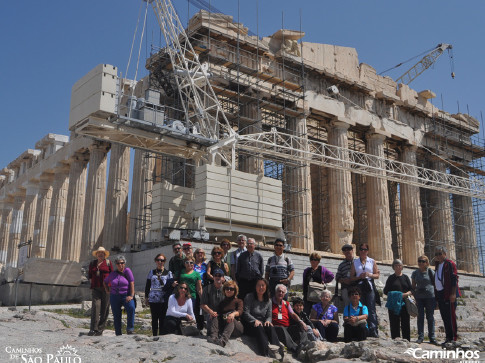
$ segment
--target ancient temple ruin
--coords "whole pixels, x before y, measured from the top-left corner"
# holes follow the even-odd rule
[[[265,154],[236,148],[234,166],[228,168],[223,160],[208,161],[201,156],[211,145],[198,138],[197,126],[179,123],[180,114],[168,56],[163,49],[146,60],[149,76],[136,82],[120,78],[116,66],[99,65],[73,85],[69,124],[70,136],[48,134],[0,171],[0,264],[16,268],[19,242],[32,241],[32,254],[40,258],[85,261],[93,248],[101,245],[115,251],[136,251],[179,239],[215,242],[220,235],[233,239],[241,233],[254,237],[263,245],[283,236],[295,251],[308,253],[317,250],[331,256],[339,254],[342,244],[367,242],[374,258],[385,263],[399,257],[408,265],[416,265],[418,256],[425,254],[431,257],[435,246],[445,244],[461,270],[476,274],[483,270],[485,249],[481,243],[480,230],[485,227],[481,199],[386,179],[386,165],[378,165],[383,177],[365,175],[340,167],[349,155],[343,154],[334,166],[324,166]],[[190,20],[187,32],[201,61],[208,64],[213,88],[234,131],[241,135],[278,130],[308,141],[317,141],[354,151],[466,178],[484,178],[480,163],[485,151],[473,138],[479,131],[479,121],[465,113],[451,114],[436,107],[431,101],[436,95],[430,90],[419,91],[377,74],[371,65],[360,63],[355,49],[342,46],[304,42],[302,32],[282,29],[267,37],[249,36],[248,29],[229,16],[201,11]],[[304,149],[295,148],[294,154],[305,153]],[[173,137],[175,131],[186,136],[181,138]],[[128,179],[133,167],[133,180]]]

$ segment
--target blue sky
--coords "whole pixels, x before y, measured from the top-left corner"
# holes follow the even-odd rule
[[[450,64],[446,53],[433,66],[410,85],[417,90],[432,89],[438,96],[433,103],[441,108],[441,95],[445,110],[456,114],[459,105],[461,112],[467,112],[467,104],[471,114],[480,120],[480,112],[485,109],[483,102],[485,80],[483,36],[485,32],[485,2],[477,0],[460,2],[444,0],[413,1],[311,0],[294,1],[280,0],[241,0],[238,8],[238,0],[210,0],[213,6],[233,16],[261,36],[270,35],[280,28],[300,29],[300,12],[302,29],[306,34],[304,41],[341,45],[356,48],[360,61],[371,65],[379,72],[432,48],[440,42],[454,45],[455,79],[450,78]],[[96,65],[102,63],[114,64],[125,72],[131,43],[142,0],[34,0],[14,1],[0,0],[0,82],[1,129],[0,169],[5,166],[49,132],[67,135],[71,88],[74,83]],[[146,57],[152,42],[158,46],[160,33],[150,8],[147,32],[148,42],[142,45],[142,58]],[[183,22],[187,22],[187,13],[193,14],[197,9],[191,5],[188,9],[187,0],[174,0]],[[388,75],[396,78],[407,69],[403,68]]]

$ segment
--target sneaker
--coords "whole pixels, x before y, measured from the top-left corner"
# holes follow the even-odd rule
[[[444,347],[448,344],[449,344],[453,341],[451,340],[446,339],[441,345],[443,347]]]
[[[211,336],[210,336],[208,337],[207,338],[207,342],[218,345],[220,345],[219,343],[219,339],[215,338]]]
[[[90,336],[94,336],[96,332],[94,330],[90,330],[87,335]]]
[[[134,333],[134,331],[130,331],[132,330],[128,331],[127,330],[127,335],[133,335]]]
[[[423,343],[424,339],[422,338],[418,338],[416,342],[418,344],[419,344]]]
[[[437,345],[439,345],[437,341],[433,338],[430,339],[430,344]]]
[[[102,330],[100,331],[96,331],[94,335],[95,336],[102,336],[103,332]]]

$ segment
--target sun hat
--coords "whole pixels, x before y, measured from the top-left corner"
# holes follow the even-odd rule
[[[105,249],[106,248],[100,246],[98,249],[93,251],[92,253],[93,257],[97,257],[97,253],[100,252],[104,252],[105,254],[105,258],[109,257],[109,251]]]

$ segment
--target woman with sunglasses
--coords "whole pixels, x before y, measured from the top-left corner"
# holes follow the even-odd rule
[[[164,265],[166,261],[166,257],[161,253],[155,256],[156,267],[148,273],[145,289],[145,301],[148,301],[150,308],[152,320],[152,332],[154,337],[162,333],[161,332],[168,305],[168,300],[171,290],[171,285],[173,282],[173,275],[171,271],[165,269]]]
[[[433,270],[429,268],[429,258],[425,255],[418,257],[418,268],[411,274],[412,286],[418,309],[417,323],[418,333],[417,343],[419,344],[423,342],[424,338],[424,319],[425,313],[428,326],[428,336],[431,344],[437,344],[435,333],[435,326],[434,313],[436,305],[434,290],[434,286],[435,274]]]
[[[223,255],[224,251],[219,247],[217,246],[212,249],[211,253],[212,259],[208,264],[207,269],[207,275],[206,273],[207,278],[206,283],[211,285],[214,281],[213,277],[211,273],[213,271],[216,269],[220,269],[223,270],[225,276],[228,276],[229,268],[227,264],[223,260]]]
[[[181,324],[182,320],[191,321],[195,320],[193,309],[192,301],[188,285],[184,282],[180,282],[175,288],[175,292],[169,297],[167,313],[163,324],[162,335],[171,334],[181,334]]]
[[[329,270],[322,265],[320,265],[321,260],[321,256],[318,252],[314,252],[309,256],[311,267],[306,268],[303,273],[303,289],[304,311],[309,316],[313,304],[320,302],[317,295],[317,299],[310,301],[308,299],[308,287],[311,282],[315,282],[321,284],[326,283],[330,283],[334,278],[334,274]]]
[[[194,257],[189,256],[184,259],[185,268],[180,275],[180,282],[186,283],[189,288],[189,290],[192,300],[192,304],[195,318],[198,323],[198,328],[199,330],[203,329],[203,317],[200,313],[200,298],[202,294],[202,281],[199,273],[194,270]]]
[[[135,307],[134,296],[134,279],[132,271],[126,267],[126,258],[123,256],[118,256],[115,260],[115,262],[117,269],[113,271],[105,278],[103,283],[106,291],[110,293],[110,303],[113,315],[115,331],[116,336],[122,334],[121,326],[122,328],[121,318],[122,316],[121,309],[123,305],[127,314],[127,334],[133,334],[134,328]]]
[[[223,287],[224,299],[219,305],[217,310],[218,316],[216,319],[211,319],[211,334],[208,338],[208,341],[212,343],[217,344],[223,347],[225,347],[230,337],[236,338],[242,335],[243,331],[242,323],[239,321],[243,311],[243,301],[237,298],[238,292],[238,286],[235,281],[231,280],[224,283]]]
[[[368,256],[369,247],[367,243],[361,243],[359,246],[359,258],[354,259],[350,273],[351,281],[356,283],[360,290],[362,303],[368,308],[368,328],[370,337],[378,337],[378,328],[376,308],[376,304],[381,306],[380,296],[376,289],[374,280],[380,278],[380,272],[375,261]]]

